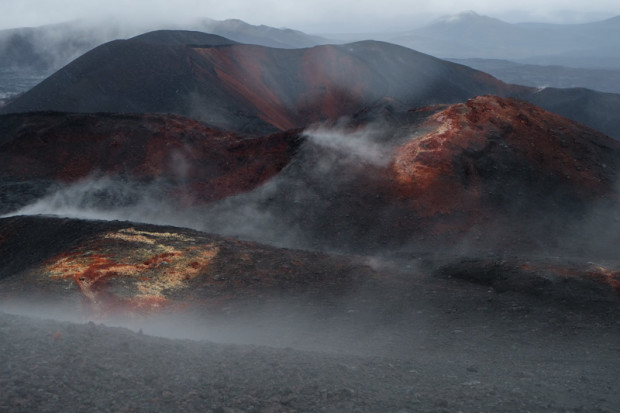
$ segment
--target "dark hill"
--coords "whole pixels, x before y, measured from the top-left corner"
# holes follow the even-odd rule
[[[308,49],[283,50],[249,45],[235,45],[211,47],[204,43],[197,47],[194,37],[179,45],[179,39],[188,34],[169,31],[145,35],[149,43],[134,40],[110,42],[82,56],[3,109],[7,112],[54,110],[73,112],[171,112],[199,119],[216,126],[235,131],[263,132],[301,127],[320,120],[334,120],[352,114],[382,98],[391,97],[410,107],[438,103],[455,103],[485,92],[502,95],[524,93],[526,89],[506,85],[481,72],[447,62],[395,45],[370,41],[341,46],[320,46]]]
[[[545,88],[527,97],[527,100],[536,105],[543,107],[548,110],[589,126],[603,132],[616,139],[620,140],[620,116],[618,111],[612,108],[620,108],[620,94],[599,92],[583,88],[562,89],[556,88]]]
[[[149,225],[137,225],[127,222],[84,221],[43,217],[13,217],[0,220],[0,254],[11,259],[0,262],[0,296],[3,301],[30,293],[44,299],[60,298],[67,304],[77,304],[75,310],[79,312],[90,311],[99,316],[117,313],[132,313],[145,314],[158,311],[183,310],[189,305],[213,309],[223,306],[229,300],[253,297],[264,294],[275,296],[285,293],[289,296],[312,295],[324,300],[355,288],[363,281],[377,274],[358,259],[276,248],[181,228]]]
[[[130,40],[109,42],[82,56],[3,108],[4,113],[49,110],[76,112],[173,113],[201,120],[218,127],[232,131],[258,134],[306,126],[317,121],[332,120],[351,115],[388,97],[407,107],[417,107],[431,104],[460,102],[481,94],[521,97],[615,137],[620,126],[616,112],[620,99],[619,95],[588,92],[588,110],[581,111],[583,93],[577,89],[559,90],[553,93],[541,93],[536,89],[505,84],[484,73],[388,43],[368,41],[338,46],[330,45],[304,49],[278,49],[252,45],[230,44],[221,37],[194,32],[161,31],[146,34]]]

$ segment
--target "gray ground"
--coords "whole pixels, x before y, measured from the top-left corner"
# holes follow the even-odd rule
[[[484,286],[420,276],[406,290],[375,292],[373,286],[337,303],[287,302],[283,299],[230,305],[219,314],[186,315],[154,321],[132,319],[133,330],[96,323],[45,321],[31,316],[42,308],[4,305],[0,323],[0,411],[21,412],[43,411],[134,412],[169,411],[260,412],[328,411],[335,412],[501,411],[612,412],[620,410],[620,326],[618,306],[609,304],[559,302],[507,292],[499,294]],[[29,317],[8,314],[31,311]],[[155,337],[150,334],[166,335],[178,338]]]

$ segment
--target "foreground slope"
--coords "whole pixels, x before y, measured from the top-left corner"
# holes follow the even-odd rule
[[[298,296],[326,300],[354,290],[377,274],[358,259],[276,248],[180,228],[134,224],[127,222],[83,221],[45,217],[15,217],[0,219],[0,251],[5,258],[0,266],[0,294],[4,303],[36,297],[39,301],[66,306],[76,317],[85,312],[100,317],[118,314],[122,317],[132,314],[210,309],[216,311],[224,307],[229,301],[268,296],[292,298]]]
[[[509,294],[501,295],[467,285],[451,288],[446,284],[425,287],[418,282],[408,299],[398,301],[348,303],[309,315],[313,308],[275,307],[271,313],[254,308],[249,318],[224,317],[218,320],[201,313],[202,324],[181,316],[159,326],[135,319],[132,328],[142,328],[144,334],[94,323],[80,324],[43,320],[0,313],[1,343],[0,364],[6,367],[0,377],[0,406],[9,411],[79,410],[100,411],[132,410],[237,411],[467,411],[493,410],[507,412],[589,410],[612,411],[620,402],[616,387],[620,363],[617,356],[618,331],[617,312],[605,317],[587,310],[579,312]],[[182,338],[184,329],[203,341],[158,338],[149,333]]]
[[[579,24],[509,23],[470,11],[440,19],[428,25],[393,38],[392,42],[416,49],[443,58],[474,58],[503,59],[543,65],[557,64],[571,67],[610,68],[619,68],[620,15],[606,20]]]

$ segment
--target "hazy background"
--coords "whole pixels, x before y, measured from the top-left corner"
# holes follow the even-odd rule
[[[276,27],[288,27],[312,33],[332,33],[388,31],[404,31],[430,22],[435,18],[468,10],[498,18],[511,23],[527,21],[562,23],[580,23],[608,18],[620,14],[620,3],[616,0],[576,0],[568,3],[562,0],[523,0],[517,3],[513,1],[483,0],[460,1],[456,0],[415,1],[397,0],[319,0],[312,1],[292,0],[284,2],[280,0],[177,0],[173,2],[163,0],[0,0],[0,29],[48,24],[83,18],[110,18],[114,16],[123,16],[132,20],[156,20],[167,21],[209,17],[215,19],[238,18],[253,24],[263,24]]]

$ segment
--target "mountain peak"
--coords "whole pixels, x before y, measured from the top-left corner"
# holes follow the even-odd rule
[[[182,45],[195,44],[212,46],[237,44],[237,42],[215,34],[204,33],[198,31],[176,30],[156,30],[139,35],[131,38],[130,41],[152,44]]]
[[[487,24],[491,23],[505,25],[509,25],[503,21],[496,18],[491,17],[484,15],[479,14],[472,10],[468,10],[457,14],[451,15],[447,15],[439,18],[433,22],[430,26],[434,26],[439,25],[443,26],[446,25],[450,25]]]

